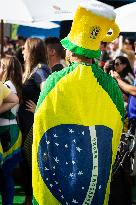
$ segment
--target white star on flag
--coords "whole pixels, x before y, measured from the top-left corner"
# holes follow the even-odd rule
[[[75,161],[72,161],[73,166],[75,163]]]
[[[82,149],[80,147],[76,147],[76,149],[79,153]]]
[[[51,189],[53,186],[51,183],[50,185]]]
[[[65,147],[68,148],[68,145],[66,143]]]
[[[49,170],[46,166],[45,169],[45,171],[48,171]]]
[[[83,175],[83,173],[84,172],[80,171],[79,170],[78,175]]]
[[[57,157],[54,158],[54,159],[57,164],[59,161]]]
[[[50,141],[46,141],[47,144],[50,144]]]
[[[57,146],[59,146],[59,144],[57,143],[54,144]]]
[[[59,182],[55,181],[56,184],[59,184],[57,183]]]
[[[73,177],[75,175],[72,173],[70,173],[70,177]]]
[[[75,132],[71,129],[69,129],[69,131],[71,134]]]
[[[61,198],[64,199],[64,196],[62,194]]]
[[[56,138],[59,137],[55,134],[52,135]]]
[[[82,135],[84,135],[84,131],[83,130]]]
[[[78,204],[78,203],[74,198],[72,202],[76,204]]]

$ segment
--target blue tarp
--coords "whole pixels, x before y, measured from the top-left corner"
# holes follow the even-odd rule
[[[25,38],[32,37],[38,37],[42,39],[46,38],[50,36],[57,37],[59,38],[60,34],[60,27],[56,28],[48,29],[37,28],[25,26],[20,25],[17,30],[17,35],[20,36],[27,37]],[[58,20],[57,22],[53,22],[59,24],[60,26],[60,22]]]

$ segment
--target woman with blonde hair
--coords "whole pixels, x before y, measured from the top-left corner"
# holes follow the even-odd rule
[[[16,104],[13,108],[6,112],[3,112],[0,116],[0,139],[2,147],[3,153],[3,162],[1,166],[0,173],[1,180],[0,178],[0,180],[2,184],[1,188],[2,196],[2,204],[5,205],[12,205],[13,203],[14,191],[14,187],[13,172],[19,162],[20,162],[21,158],[21,149],[22,137],[17,121],[17,116],[19,105],[20,104]],[[21,65],[15,56],[7,56],[1,59],[0,72],[0,76],[2,81],[7,87],[11,89],[11,91],[19,97],[19,98],[21,102],[22,84],[22,69]]]
[[[32,204],[32,175],[31,171],[32,167],[31,168],[32,160],[32,148],[33,132],[32,125],[33,127],[34,117],[34,113],[35,109],[43,83],[49,75],[50,74],[50,70],[47,65],[46,62],[46,56],[44,43],[41,39],[37,38],[29,38],[24,45],[23,52],[24,59],[25,63],[25,69],[23,82],[22,97],[22,103],[19,110],[19,120],[20,126],[22,133],[23,138],[24,162],[22,165],[22,169],[24,173],[25,177],[24,185],[26,196],[26,200],[25,204]]]

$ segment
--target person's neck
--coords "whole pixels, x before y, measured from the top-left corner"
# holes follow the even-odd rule
[[[60,58],[58,57],[54,57],[56,58],[51,58],[49,61],[49,67],[51,68],[57,64],[60,64]]]
[[[81,63],[92,64],[92,59],[88,59],[83,57],[84,58],[80,58],[74,57],[76,58],[72,58],[71,61],[72,62],[77,63]]]

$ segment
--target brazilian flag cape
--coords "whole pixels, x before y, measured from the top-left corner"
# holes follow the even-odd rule
[[[73,63],[68,67],[58,72],[54,73],[48,78],[40,95],[34,119],[33,157],[33,192],[34,196],[33,201],[33,205],[76,205],[107,205],[110,191],[110,180],[112,166],[115,160],[117,150],[123,126],[124,108],[122,95],[115,80],[109,75],[105,73],[96,65],[89,65],[82,63]]]

